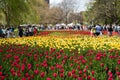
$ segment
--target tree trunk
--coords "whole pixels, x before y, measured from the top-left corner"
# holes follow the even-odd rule
[[[10,27],[10,14],[8,9],[5,13],[6,23],[6,27]]]

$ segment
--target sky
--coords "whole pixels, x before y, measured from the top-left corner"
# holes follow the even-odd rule
[[[90,0],[77,0],[78,2],[77,3],[78,11],[85,11],[87,8],[86,4],[89,3]],[[51,6],[56,5],[59,3],[63,1],[61,0],[50,0],[50,5],[53,5]]]

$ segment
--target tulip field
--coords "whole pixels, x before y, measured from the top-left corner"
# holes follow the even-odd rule
[[[57,33],[59,32],[55,33],[51,33],[48,35],[28,37],[18,38],[8,38],[0,39],[0,80],[120,80],[120,37],[118,36],[108,37],[110,36],[104,36],[92,37],[88,35],[79,35],[63,33]]]

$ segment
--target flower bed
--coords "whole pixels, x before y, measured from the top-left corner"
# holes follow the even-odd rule
[[[118,42],[120,39],[119,37],[100,37],[80,36],[78,37],[74,36],[67,38],[64,36],[55,37],[51,36],[47,36],[45,37],[43,36],[41,37],[13,38],[4,39],[0,39],[0,80],[119,80],[120,78],[120,43]]]
[[[90,31],[86,31],[78,30],[50,30],[46,31],[41,31],[38,35],[42,36],[43,35],[48,35],[52,33],[57,33],[55,32],[59,33],[57,32],[61,33],[74,34],[87,35],[91,35]],[[109,33],[106,31],[102,31],[103,34],[106,35]],[[113,35],[118,35],[118,33],[117,32],[113,32]]]

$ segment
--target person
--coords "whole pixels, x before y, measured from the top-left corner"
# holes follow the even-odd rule
[[[91,30],[91,36],[95,36],[96,31],[95,27],[92,27]]]
[[[1,28],[0,27],[0,37],[4,37],[2,36],[3,32]]]
[[[112,36],[113,30],[111,23],[110,26],[108,28],[108,35],[111,36]]]
[[[8,28],[6,32],[7,34],[7,36],[5,37],[10,38],[10,28]]]
[[[19,32],[19,36],[22,37],[23,35],[23,31],[22,27],[19,26],[18,28]]]
[[[25,36],[29,36],[29,31],[27,27],[25,30]]]
[[[99,24],[95,26],[96,30],[96,31],[95,35],[98,36],[100,35],[101,29],[102,29],[100,25]]]
[[[117,26],[117,31],[120,36],[120,25]]]
[[[29,35],[29,36],[33,36],[34,32],[33,27],[30,25],[28,25]]]
[[[34,36],[36,36],[37,32],[37,30],[34,26]]]
[[[6,31],[5,26],[2,30],[3,33],[2,34],[4,39],[6,36]]]

